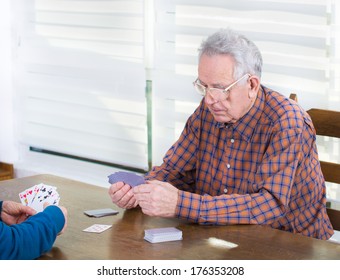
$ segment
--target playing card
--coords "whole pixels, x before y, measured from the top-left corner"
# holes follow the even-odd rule
[[[112,225],[96,224],[93,225],[83,230],[84,232],[99,233],[100,233],[112,227]]]
[[[33,187],[32,187],[28,189],[27,189],[22,192],[19,193],[19,197],[22,204],[27,206],[29,202],[30,200],[31,202],[31,196],[33,196]]]
[[[145,184],[145,182],[144,177],[131,172],[119,171],[108,176],[110,185],[121,181],[131,186],[132,187],[134,187],[141,184]]]
[[[43,207],[45,203],[48,203],[50,205],[58,205],[59,203],[60,198],[58,194],[56,193],[54,193],[50,195],[49,194],[45,194],[37,195],[36,199],[32,203],[31,205],[27,205],[29,206],[36,210],[38,212],[39,212],[43,211],[44,207]]]
[[[34,196],[34,200],[39,200],[37,201],[41,202],[47,198],[55,195],[56,193],[56,189],[55,187],[42,184],[40,184],[40,187],[35,197]],[[32,203],[34,202],[32,199]]]
[[[36,195],[37,191],[39,188],[38,184],[37,186],[36,184],[35,186],[31,187],[20,193],[19,192],[19,197],[22,203],[23,204],[27,206],[27,205],[31,204],[32,200],[33,200],[35,195]]]
[[[45,187],[45,185],[41,183],[41,184],[36,185],[32,187],[34,195],[33,193],[33,195],[28,203],[29,205],[33,205],[32,204],[40,193],[41,189],[44,189]]]
[[[37,211],[38,212],[39,212],[43,211],[43,207],[45,202],[46,202],[50,205],[59,205],[60,197],[57,191],[56,190],[57,188],[52,186],[46,185],[42,183],[37,185],[36,185],[20,193],[19,192],[19,197],[22,203],[23,204],[31,207]]]

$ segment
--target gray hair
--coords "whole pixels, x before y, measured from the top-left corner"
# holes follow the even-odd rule
[[[247,73],[261,77],[262,65],[262,57],[260,52],[257,46],[251,41],[244,36],[235,32],[230,29],[221,29],[208,37],[201,45],[199,51],[199,60],[203,54],[210,56],[223,54],[230,55],[234,59],[235,63],[233,75],[234,75],[234,79],[238,79],[243,75]]]

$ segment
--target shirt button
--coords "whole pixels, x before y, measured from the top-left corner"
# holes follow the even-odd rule
[[[229,169],[231,167],[230,164],[227,164],[227,168]]]
[[[229,140],[232,142],[230,143],[234,143],[234,139]]]
[[[225,187],[223,191],[225,192],[223,193],[226,193],[228,192],[228,189],[226,188]]]

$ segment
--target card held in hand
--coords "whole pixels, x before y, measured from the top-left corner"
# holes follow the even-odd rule
[[[41,183],[41,184],[36,185],[27,189],[24,191],[19,193],[19,197],[22,204],[28,206],[29,206],[34,209],[38,212],[42,212],[43,210],[44,203],[46,202],[50,205],[59,205],[60,197],[57,191],[57,187],[51,186]]]
[[[108,176],[109,180],[109,183],[112,184],[119,182],[123,182],[133,187],[137,186],[141,184],[145,184],[145,182],[144,177],[131,172],[119,171]]]

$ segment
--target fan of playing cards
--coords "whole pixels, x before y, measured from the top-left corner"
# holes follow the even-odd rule
[[[19,197],[23,205],[29,206],[39,212],[43,211],[43,206],[46,201],[49,205],[59,205],[60,196],[56,190],[58,188],[51,186],[42,183],[31,187],[20,193],[19,192]]]
[[[143,176],[135,174],[135,173],[123,171],[118,171],[108,176],[109,180],[109,183],[113,184],[121,181],[125,183],[125,184],[129,184],[132,188],[141,184],[145,184],[145,181]]]

